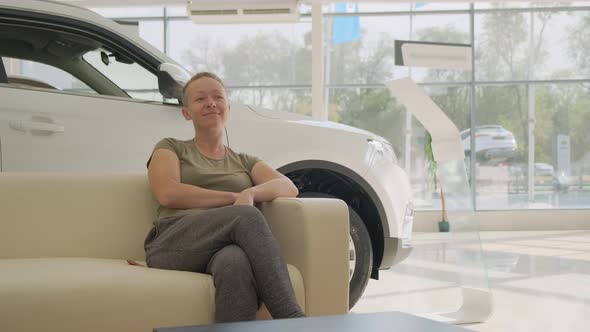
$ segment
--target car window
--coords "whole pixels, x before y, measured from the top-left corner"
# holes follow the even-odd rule
[[[7,71],[12,77],[9,83],[21,86],[79,92],[95,93],[101,95],[161,102],[165,101],[158,90],[158,80],[153,68],[144,67],[136,63],[139,59],[133,51],[126,49],[127,45],[116,44],[101,36],[83,33],[65,26],[61,28],[50,26],[22,25],[5,25],[0,22],[0,58],[7,58]],[[120,53],[124,53],[134,58],[123,57]]]
[[[14,58],[10,58],[2,57],[6,71],[9,84],[17,86],[39,88],[54,89],[64,91],[68,91],[90,93],[97,93],[80,80],[69,73],[53,66],[33,61]]]
[[[133,98],[154,101],[162,102],[164,97],[159,93],[157,76],[141,66],[118,55],[113,54],[104,48],[99,48],[83,54],[83,58],[86,62],[99,71],[120,88]]]

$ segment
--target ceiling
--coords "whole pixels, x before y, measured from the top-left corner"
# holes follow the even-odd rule
[[[118,0],[58,0],[58,1],[71,3],[86,7],[115,7],[119,6],[124,7],[140,6],[181,5],[186,5],[188,1],[186,0],[128,0],[124,1]],[[497,2],[529,2],[531,1],[519,0],[504,0],[500,1],[494,0],[472,0],[468,1],[464,0],[429,0],[425,1],[417,0],[359,0],[355,1],[349,0],[318,0],[326,3],[335,2],[364,2],[377,3],[381,2],[400,3],[427,2]],[[262,3],[267,2],[274,2],[274,3],[282,1],[289,2],[293,0],[257,0]],[[217,0],[220,2],[230,2],[239,1],[241,0]],[[534,2],[556,2],[549,0],[537,0]],[[316,0],[300,0],[300,1],[309,3]],[[193,2],[197,2],[200,0],[193,0]]]

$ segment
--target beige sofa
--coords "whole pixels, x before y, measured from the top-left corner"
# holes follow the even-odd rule
[[[150,331],[155,327],[191,325],[212,323],[214,316],[214,287],[210,276],[205,274],[144,268],[128,265],[124,259],[144,260],[143,241],[155,217],[156,202],[149,190],[146,176],[129,174],[106,175],[45,174],[29,173],[0,173],[0,327],[0,331],[126,331]],[[281,246],[299,302],[309,316],[347,313],[348,304],[348,211],[343,201],[328,199],[278,199],[273,202],[264,204],[261,208]]]

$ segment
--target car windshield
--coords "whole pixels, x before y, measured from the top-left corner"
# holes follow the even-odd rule
[[[125,59],[117,59],[121,56],[112,53],[103,48],[100,48],[90,51],[83,55],[83,59],[90,65],[104,75],[111,81],[133,98],[158,101],[163,101],[162,97],[158,90],[158,81],[156,76],[138,64]]]

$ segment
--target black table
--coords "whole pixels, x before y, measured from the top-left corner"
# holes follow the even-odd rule
[[[322,332],[326,331],[351,332],[452,332],[472,331],[467,329],[400,312],[383,312],[379,313],[357,314],[289,319],[242,322],[207,325],[165,328],[156,328],[153,332],[273,332],[277,331],[284,332]]]

